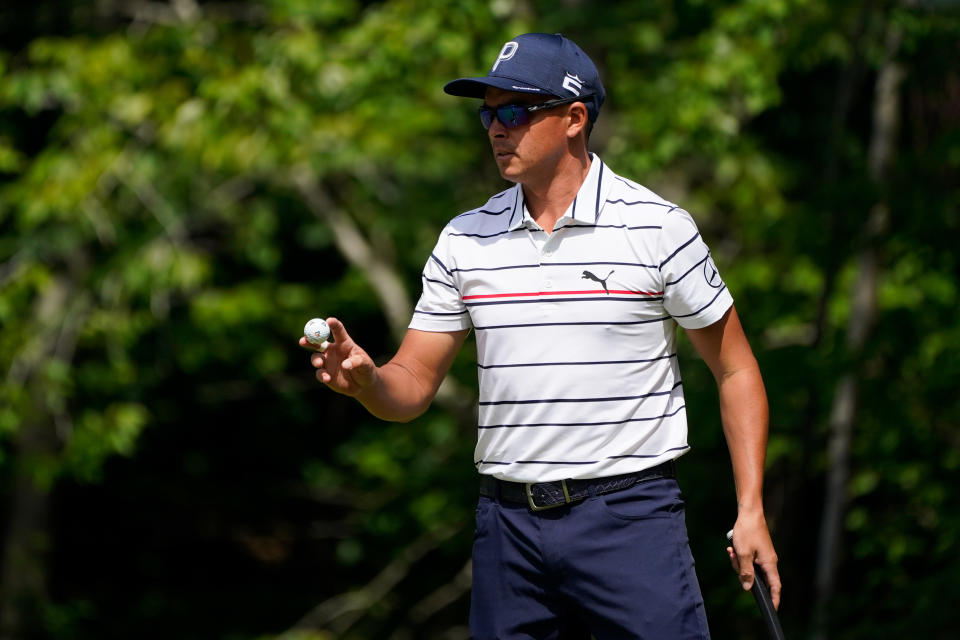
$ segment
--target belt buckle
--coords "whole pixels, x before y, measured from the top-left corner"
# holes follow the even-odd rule
[[[536,483],[525,483],[525,489],[526,495],[528,499],[528,505],[532,511],[537,512],[547,510],[568,504],[572,502],[570,497],[565,479],[560,481],[564,496],[564,502],[542,506],[536,504],[533,497],[531,487]]]

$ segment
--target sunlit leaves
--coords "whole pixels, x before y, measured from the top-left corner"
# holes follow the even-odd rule
[[[146,428],[185,421],[201,433],[239,398],[267,415],[260,444],[270,442],[274,423],[332,434],[292,475],[323,496],[349,494],[352,538],[337,541],[331,554],[363,579],[420,532],[441,523],[470,522],[473,434],[437,409],[408,425],[386,426],[360,418],[315,383],[305,355],[294,344],[307,317],[337,314],[380,362],[394,349],[368,276],[339,257],[330,227],[306,207],[289,179],[305,166],[415,294],[422,266],[443,223],[502,188],[471,102],[442,94],[445,80],[484,72],[506,38],[525,30],[564,31],[597,57],[609,95],[591,144],[609,166],[673,200],[693,213],[733,294],[767,379],[774,425],[767,459],[775,496],[795,497],[791,485],[823,474],[827,406],[840,368],[854,358],[844,348],[864,219],[881,196],[891,201],[892,233],[877,240],[881,261],[878,324],[863,356],[864,388],[846,523],[852,560],[878,594],[886,575],[903,585],[928,552],[945,559],[958,536],[955,491],[960,334],[957,329],[956,172],[960,159],[954,104],[939,94],[955,85],[956,19],[945,14],[816,0],[608,3],[566,2],[275,0],[249,5],[229,20],[203,2],[195,19],[148,24],[100,37],[38,38],[21,55],[0,57],[0,117],[15,114],[0,136],[0,467],[30,468],[46,487],[65,475],[97,482],[110,455],[133,455]],[[865,173],[872,78],[881,56],[885,24],[890,17],[905,26],[905,125],[889,182],[879,186]],[[695,447],[721,449],[712,383],[688,354],[684,372]],[[16,439],[34,427],[54,436],[49,455],[18,460]],[[468,353],[452,367],[460,381],[473,385],[475,366]],[[40,311],[53,286],[70,291],[51,312]],[[849,114],[833,122],[841,89],[852,91]],[[194,476],[207,467],[199,455],[183,454]],[[724,503],[727,487],[691,500]],[[189,407],[209,407],[197,425]],[[38,135],[26,141],[16,125]]]

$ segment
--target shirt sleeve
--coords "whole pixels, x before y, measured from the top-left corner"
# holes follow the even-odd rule
[[[660,271],[663,282],[663,304],[666,311],[684,328],[694,329],[706,327],[720,319],[733,303],[733,299],[721,277],[692,217],[683,209],[673,209],[664,216],[659,243]]]
[[[454,274],[454,262],[450,249],[451,240],[449,225],[441,234],[437,244],[427,261],[422,274],[422,293],[414,311],[409,328],[425,331],[443,332],[470,329],[472,325],[468,310],[463,302],[457,279]]]

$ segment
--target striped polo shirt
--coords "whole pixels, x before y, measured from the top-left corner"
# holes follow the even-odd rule
[[[614,173],[594,154],[590,170],[575,199],[549,235],[531,219],[519,184],[490,198],[482,207],[463,213],[446,225],[423,271],[423,291],[409,327],[426,331],[475,330],[478,355],[479,401],[478,439],[474,459],[479,472],[507,480],[529,482],[602,477],[637,471],[680,456],[689,449],[683,392],[676,354],[676,325],[698,329],[718,321],[733,301],[690,214],[645,188]]]

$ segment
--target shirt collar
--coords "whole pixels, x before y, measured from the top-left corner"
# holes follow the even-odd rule
[[[592,162],[588,174],[579,188],[576,198],[558,222],[559,226],[563,226],[575,224],[582,225],[595,225],[605,204],[613,174],[596,154],[591,153]],[[525,206],[522,187],[519,183],[514,186],[514,200],[511,215],[508,221],[508,230],[512,231],[523,227],[527,220],[533,222]]]

